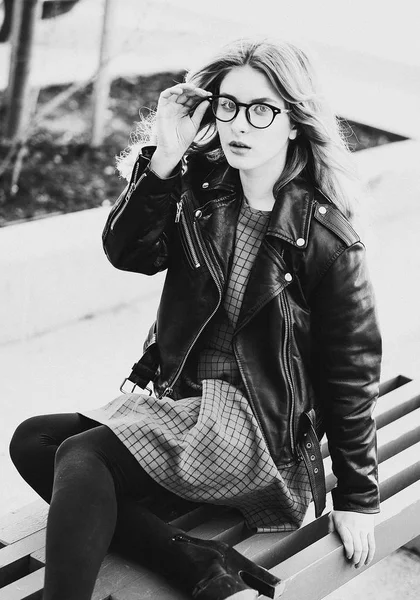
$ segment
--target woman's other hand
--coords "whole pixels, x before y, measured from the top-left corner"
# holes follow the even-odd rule
[[[204,114],[209,106],[208,102],[202,102],[208,97],[210,93],[192,84],[180,83],[163,91],[160,95],[158,103],[156,118],[157,148],[153,156],[151,167],[160,176],[167,177],[176,166],[193,141],[197,134]]]
[[[356,568],[364,565],[368,565],[372,560],[375,552],[374,521],[375,514],[362,513],[347,511],[333,510],[331,514],[333,524],[342,541],[346,557],[351,560]]]

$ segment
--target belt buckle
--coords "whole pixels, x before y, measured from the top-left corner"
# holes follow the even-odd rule
[[[137,384],[130,381],[128,377],[126,377],[123,381],[119,388],[122,394],[129,394],[134,393],[135,388],[138,387],[144,391],[148,392],[150,397],[153,393],[153,390],[150,388],[146,386],[146,388],[140,388]],[[128,390],[124,389],[125,384],[129,381],[132,385],[132,389]]]

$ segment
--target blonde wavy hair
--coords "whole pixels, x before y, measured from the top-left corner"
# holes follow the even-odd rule
[[[299,175],[306,177],[350,219],[354,216],[358,185],[350,155],[340,123],[319,90],[312,63],[305,52],[291,42],[263,39],[239,39],[222,48],[220,52],[204,65],[187,73],[184,80],[217,95],[223,79],[231,69],[247,65],[264,74],[286,103],[286,107],[291,109],[289,116],[298,133],[296,139],[290,141],[285,166],[274,187],[274,193]],[[197,136],[187,154],[199,153],[207,155],[209,161],[226,162],[221,146],[213,113],[208,109],[203,119]],[[142,146],[155,141],[153,131],[154,115],[152,114],[138,122],[132,145],[117,158],[117,167],[123,177],[129,178],[133,164]]]

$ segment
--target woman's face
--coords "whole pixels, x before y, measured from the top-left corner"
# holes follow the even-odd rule
[[[246,118],[245,107],[241,107],[235,119],[229,122],[216,121],[222,148],[228,162],[231,166],[242,171],[264,170],[268,168],[280,174],[284,167],[289,140],[296,138],[296,130],[292,129],[288,113],[277,114],[271,125],[264,129],[258,129],[251,125]],[[226,95],[239,102],[248,104],[257,101],[264,102],[279,108],[285,108],[285,102],[264,74],[247,65],[248,66],[235,67],[226,75],[221,84],[219,94]],[[235,143],[243,144],[247,147],[237,147]]]

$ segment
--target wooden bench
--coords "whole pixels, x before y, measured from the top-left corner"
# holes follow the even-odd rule
[[[315,520],[311,507],[302,527],[291,534],[254,534],[245,527],[239,513],[225,508],[200,505],[178,506],[162,504],[158,510],[170,520],[197,536],[209,539],[220,539],[234,545],[241,552],[267,568],[283,581],[281,598],[299,600],[304,598],[321,599],[369,567],[354,569],[345,559],[341,543],[336,533],[331,531],[328,513],[331,508],[330,493],[324,516]],[[400,375],[381,384],[381,393],[375,412],[378,429],[379,467],[382,508],[378,516],[376,529],[377,551],[372,565],[420,535],[420,383]],[[0,519],[0,600],[36,599],[41,597],[44,573],[45,524],[47,508],[43,502],[37,502]],[[147,568],[111,553],[106,556],[99,575],[93,598],[97,600],[127,600],[145,598],[160,600],[185,600],[186,596],[171,587],[170,583]],[[323,443],[322,449],[325,463],[327,491],[331,490],[335,482],[328,453],[327,445]]]

